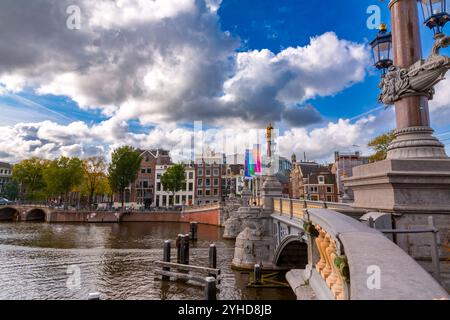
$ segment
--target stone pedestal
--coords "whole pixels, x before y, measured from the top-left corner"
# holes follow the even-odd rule
[[[353,207],[391,212],[428,214],[433,213],[450,213],[450,159],[390,159],[353,168],[353,177],[346,179],[345,184],[353,189],[355,196]]]
[[[272,175],[268,175],[270,176],[267,176],[263,184],[261,192],[261,195],[263,199],[263,206],[265,209],[272,210],[274,209],[274,198],[278,198],[282,196],[282,187],[276,176]]]
[[[354,168],[352,177],[345,180],[345,184],[353,189],[355,196],[354,208],[393,213],[394,228],[401,229],[422,228],[427,227],[427,216],[433,216],[437,227],[440,231],[440,238],[444,244],[450,228],[450,159],[446,159],[390,159]],[[415,258],[421,259],[430,257],[430,234],[422,234],[418,235],[397,235],[397,244]],[[441,252],[441,257],[445,257],[449,253]]]

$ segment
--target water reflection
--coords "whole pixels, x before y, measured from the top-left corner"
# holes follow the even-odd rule
[[[185,234],[189,232],[189,224],[165,223],[82,224],[9,223],[0,223],[0,282],[2,286],[0,293],[0,299],[85,299],[90,292],[99,291],[105,299],[203,299],[203,291],[201,287],[183,283],[162,283],[153,271],[153,261],[161,260],[163,241],[169,239],[175,239],[178,234]],[[231,270],[230,266],[234,251],[234,242],[221,239],[221,228],[200,225],[198,232],[199,240],[191,245],[190,260],[197,265],[208,266],[208,248],[211,243],[216,243],[218,250],[218,265],[222,270],[222,282],[219,288],[219,299],[294,299],[291,289],[247,289],[248,275]],[[68,287],[68,279],[75,274],[68,274],[68,268],[74,265],[80,268],[80,283],[79,288]]]

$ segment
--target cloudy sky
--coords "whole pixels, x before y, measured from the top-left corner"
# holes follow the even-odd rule
[[[325,1],[282,0],[30,0],[26,1],[2,0],[0,4],[0,161],[14,162],[33,156],[52,158],[62,155],[83,157],[101,154],[107,155],[116,147],[127,144],[142,148],[164,147],[173,150],[176,159],[190,147],[194,121],[202,121],[204,130],[209,130],[213,147],[218,149],[224,131],[235,134],[225,140],[242,148],[248,143],[251,129],[263,129],[271,121],[279,129],[278,146],[282,155],[289,157],[293,152],[320,161],[330,161],[334,151],[370,151],[365,147],[370,138],[394,128],[393,111],[377,104],[379,73],[373,68],[368,44],[377,32],[367,27],[367,8],[374,4],[380,5],[384,22],[390,20],[385,3],[373,0]],[[433,126],[443,142],[450,145],[450,80],[439,84],[436,97],[431,106]],[[431,32],[422,27],[424,50],[428,52],[431,45]]]

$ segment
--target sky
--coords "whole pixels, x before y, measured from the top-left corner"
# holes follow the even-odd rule
[[[264,129],[270,121],[278,129],[277,146],[282,156],[290,157],[292,153],[322,162],[331,161],[335,151],[371,153],[366,144],[375,136],[395,128],[394,110],[378,104],[380,74],[372,65],[369,43],[378,32],[368,27],[369,7],[377,4],[381,10],[381,21],[389,24],[390,17],[386,1],[366,0],[328,1],[278,0],[115,0],[41,0],[27,1],[1,0],[0,8],[0,161],[16,162],[34,156],[51,159],[62,155],[84,157],[99,155],[109,156],[113,149],[126,144],[143,149],[160,147],[170,149],[175,160],[188,157],[195,122],[201,121],[212,150],[243,153],[243,148],[251,144],[253,130]],[[450,148],[450,80],[445,80],[436,87],[437,93],[430,105],[432,125],[441,141]],[[429,53],[432,45],[432,31],[421,27],[424,56]],[[224,135],[228,146],[222,147]]]

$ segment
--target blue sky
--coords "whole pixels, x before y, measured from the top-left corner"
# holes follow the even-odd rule
[[[274,57],[285,53],[288,48],[304,48],[310,45],[312,37],[320,37],[332,31],[339,41],[365,46],[376,36],[377,31],[366,28],[369,16],[365,10],[371,5],[380,5],[382,21],[389,23],[390,18],[386,1],[349,0],[349,1],[258,0],[258,1],[222,0],[217,12],[213,9],[195,17],[191,6],[201,7],[200,2],[184,1],[185,7],[174,9],[160,5],[165,8],[156,8],[178,28],[173,30],[167,26],[167,39],[173,35],[173,43],[168,40],[164,50],[172,52],[172,46],[178,48],[177,32],[180,26],[192,31],[182,49],[192,45],[197,53],[203,42],[211,47],[192,63],[203,65],[202,69],[212,69],[208,74],[198,73],[196,66],[193,71],[196,79],[178,80],[179,70],[166,65],[168,58],[166,56],[151,55],[150,76],[163,80],[150,82],[152,90],[164,85],[164,80],[172,83],[198,81],[191,89],[184,85],[181,98],[166,95],[154,100],[155,94],[140,97],[140,88],[134,87],[132,78],[124,77],[112,94],[93,87],[103,80],[106,88],[109,79],[96,79],[101,71],[92,76],[92,73],[82,71],[96,65],[98,59],[112,58],[107,67],[116,76],[113,57],[120,59],[120,51],[114,55],[109,50],[92,56],[91,52],[78,54],[71,45],[59,39],[59,33],[67,38],[66,30],[54,29],[55,47],[45,47],[46,43],[14,48],[2,54],[9,55],[14,63],[7,65],[4,74],[11,78],[3,78],[0,67],[0,127],[9,128],[13,135],[23,129],[12,129],[13,126],[46,121],[52,125],[52,130],[42,129],[35,139],[47,142],[52,140],[43,133],[64,130],[64,127],[76,122],[81,130],[70,139],[70,143],[53,140],[51,147],[44,148],[44,144],[36,149],[23,149],[20,154],[5,150],[0,160],[16,160],[33,154],[52,157],[60,154],[59,149],[88,155],[86,150],[102,144],[111,147],[111,142],[98,137],[102,135],[118,134],[118,141],[135,141],[140,147],[151,143],[165,145],[155,137],[142,137],[156,128],[164,127],[169,137],[177,128],[187,130],[193,125],[189,118],[177,118],[178,105],[190,92],[208,97],[198,102],[194,96],[192,105],[179,107],[187,112],[198,113],[197,118],[204,121],[206,126],[223,127],[223,123],[214,123],[214,112],[219,116],[228,109],[236,112],[235,118],[239,118],[240,107],[247,114],[236,125],[245,127],[248,122],[256,121],[260,124],[270,120],[270,116],[258,118],[257,104],[270,99],[263,94],[255,93],[255,87],[244,93],[256,94],[249,103],[247,97],[240,97],[239,107],[228,103],[222,109],[202,105],[202,101],[217,103],[217,97],[227,98],[227,91],[219,89],[228,79],[240,83],[233,95],[248,84],[238,82],[247,74],[233,69],[237,62],[232,53],[242,53],[242,58],[257,59],[256,55],[249,54],[254,51],[261,53],[267,49]],[[323,87],[306,99],[299,99],[298,104],[292,92],[280,110],[288,111],[310,105],[317,111],[313,114],[308,111],[305,116],[312,121],[295,120],[298,125],[289,124],[286,117],[296,113],[286,113],[285,120],[277,122],[283,133],[286,130],[292,137],[313,139],[324,127],[329,129],[341,119],[351,119],[350,124],[369,116],[364,113],[376,109],[371,115],[380,120],[369,120],[370,136],[393,128],[392,110],[385,110],[377,103],[379,72],[364,61],[365,75],[359,81],[345,80],[339,88],[324,92]],[[15,54],[21,57],[23,50],[54,50],[54,65],[70,65],[64,69],[37,75],[32,69],[48,68],[44,60],[35,62],[38,59],[30,56],[29,59],[34,65],[12,59]],[[119,27],[110,21],[103,21],[101,32],[94,30],[103,36],[95,40],[106,43],[111,31],[122,32],[128,44],[133,41],[143,24],[129,25],[135,21],[124,21]],[[437,134],[450,130],[449,124],[441,115],[448,115],[446,105],[449,101],[439,97],[438,113],[432,113]],[[332,154],[332,142],[326,151],[320,153],[311,141],[306,147],[299,144],[282,146],[286,154],[290,148],[299,153],[304,149],[321,160]],[[339,150],[365,144],[369,136],[358,136],[334,147]],[[432,44],[432,33],[424,27],[421,27],[424,51],[427,54]],[[148,21],[148,27],[164,33],[166,27],[158,15]],[[15,42],[25,42],[32,36],[26,28],[14,37]],[[167,40],[149,32],[152,48]],[[72,71],[70,57],[64,58],[69,46],[74,55],[72,59],[81,59]],[[73,41],[83,42],[92,30],[82,30]],[[16,5],[12,0],[1,4],[6,11]],[[50,0],[43,1],[57,12],[57,2]],[[344,71],[358,72],[351,64],[341,66]],[[74,80],[67,73],[75,73],[77,84],[75,89],[70,87]],[[85,130],[99,132],[95,137],[88,137],[88,133],[79,134]],[[173,108],[173,118],[159,110]],[[38,36],[41,27],[43,31],[53,26],[34,26]],[[364,125],[344,129],[364,130]],[[130,69],[141,77],[139,67]],[[280,76],[280,81],[290,76],[289,72]],[[204,33],[204,41],[195,34]],[[207,0],[208,6],[219,1]],[[21,85],[14,89],[18,77]],[[79,0],[83,12],[84,0]],[[132,51],[138,51],[138,41]],[[89,15],[90,22],[94,21],[94,15]],[[41,20],[47,19],[43,10]],[[210,56],[218,55],[217,62]],[[111,16],[118,13],[111,9]],[[273,83],[265,91],[273,89]],[[161,100],[167,100],[167,104],[161,104]],[[259,112],[265,115],[269,109]],[[300,133],[293,129],[306,130]],[[25,12],[33,8],[22,8]],[[100,48],[111,48],[112,44]],[[223,65],[218,71],[216,65]]]

